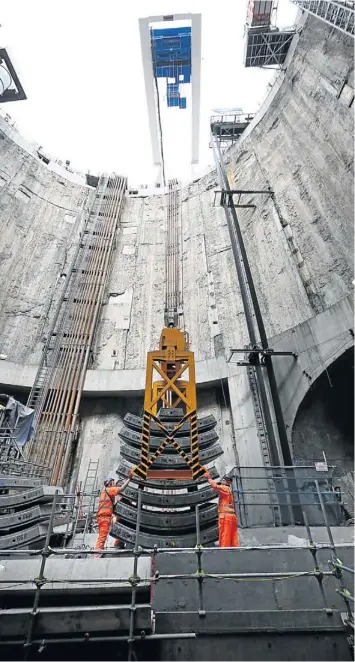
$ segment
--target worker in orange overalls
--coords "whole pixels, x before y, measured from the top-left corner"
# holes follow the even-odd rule
[[[206,467],[204,467],[206,477],[211,487],[219,494],[218,511],[219,539],[219,547],[239,547],[238,537],[237,520],[235,512],[234,500],[231,485],[231,479],[227,476],[223,477],[221,484],[219,484],[213,480]]]
[[[124,491],[133,475],[133,471],[130,471],[127,479],[119,486],[115,482],[114,478],[109,477],[104,483],[104,488],[100,495],[98,508],[96,516],[99,532],[96,544],[95,549],[104,549],[107,537],[110,529],[114,506],[116,497]],[[115,540],[115,546],[120,546],[120,540]],[[101,555],[97,554],[94,558],[101,558]]]

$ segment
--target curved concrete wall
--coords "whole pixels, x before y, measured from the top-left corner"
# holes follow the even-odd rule
[[[90,189],[85,185],[68,180],[66,170],[58,168],[56,174],[40,160],[31,146],[18,139],[18,135],[0,118],[0,326],[0,353],[6,355],[8,360],[21,364],[38,364],[42,347],[41,340],[48,327],[48,321],[53,313],[64,280],[62,275],[68,268],[79,237],[82,211],[87,203]]]
[[[298,406],[311,384],[304,374],[313,360],[307,334],[311,328],[321,343],[321,325],[331,318],[328,342],[336,352],[339,338],[349,330],[349,295],[352,291],[353,247],[353,111],[349,104],[349,89],[353,88],[353,40],[316,19],[303,17],[291,49],[285,72],[281,72],[263,108],[238,143],[226,155],[229,172],[238,189],[272,189],[275,197],[246,195],[244,202],[256,204],[255,210],[240,210],[239,217],[270,345],[293,349],[292,335],[308,347],[303,359],[290,371],[283,359],[276,370],[287,421],[291,430]],[[81,210],[90,202],[90,190],[80,180],[54,172],[0,122],[0,214],[3,229],[0,236],[2,267],[0,274],[0,350],[11,362],[20,364],[18,380],[29,379],[30,371],[22,365],[38,363],[44,335],[61,288],[60,274],[67,269],[79,235]],[[214,204],[214,193],[219,188],[214,171],[182,189],[182,249],[184,320],[199,364],[201,384],[213,390],[222,378],[228,381],[240,465],[260,465],[261,461],[245,369],[225,366],[230,347],[242,347],[247,340],[246,327],[224,211]],[[126,198],[109,284],[94,348],[94,370],[88,372],[85,393],[126,395],[127,384],[132,396],[140,392],[147,351],[156,347],[163,324],[165,263],[164,196]],[[225,464],[234,464],[233,432],[219,426],[226,452]],[[16,382],[15,370],[0,361],[0,380],[4,385]],[[105,430],[97,417],[97,430]],[[320,352],[325,367],[327,356]]]
[[[353,111],[340,94],[344,81],[353,81],[352,39],[310,17],[297,37],[298,44],[286,71],[281,77],[261,120],[257,117],[253,130],[227,153],[228,166],[238,188],[263,190],[270,186],[276,196],[246,196],[244,201],[257,205],[256,210],[240,210],[239,216],[268,336],[279,334],[325,310],[347,296],[352,289],[353,255]],[[104,312],[97,344],[96,366],[107,369],[144,367],[146,350],[156,346],[163,321],[164,286],[164,199],[160,196],[127,200],[109,291],[119,295],[111,299]],[[231,347],[242,346],[247,338],[239,289],[223,210],[213,205],[217,182],[212,173],[182,190],[183,280],[185,324],[198,360],[218,356]]]
[[[297,38],[298,44],[285,73],[280,74],[276,93],[271,94],[262,118],[256,118],[254,127],[226,154],[230,170],[239,188],[272,189],[276,196],[248,196],[248,201],[257,204],[256,210],[240,210],[239,215],[268,335],[274,336],[325,310],[349,294],[352,288],[353,246],[353,113],[340,94],[344,81],[352,82],[352,39],[309,17]],[[36,363],[35,340],[40,335],[44,317],[57,277],[66,269],[80,230],[80,213],[88,201],[89,187],[65,178],[68,173],[56,174],[32,152],[9,135],[9,126],[0,118],[0,214],[2,222],[1,243],[0,303],[1,307],[0,352],[16,363]],[[164,195],[126,200],[111,277],[107,290],[108,296],[96,342],[95,367],[108,370],[144,368],[146,351],[156,346],[163,323],[165,260]],[[182,190],[182,258],[185,325],[190,334],[197,361],[219,356],[233,346],[240,346],[246,339],[245,323],[223,210],[213,204],[217,183],[213,172]]]

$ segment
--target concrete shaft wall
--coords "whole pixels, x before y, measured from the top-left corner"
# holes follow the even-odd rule
[[[353,110],[340,93],[345,80],[353,85],[353,44],[351,39],[314,18],[309,18],[301,33],[296,51],[288,67],[284,81],[263,119],[238,148],[233,148],[230,153],[230,166],[238,188],[264,189],[269,185],[274,192],[275,198],[260,197],[257,212],[241,212],[241,223],[269,335],[278,333],[329,307],[347,295],[351,287],[353,255]]]
[[[42,339],[48,328],[48,323],[53,314],[75,247],[79,239],[82,212],[88,200],[89,188],[72,182],[62,176],[51,171],[33,154],[25,150],[6,134],[6,123],[1,118],[0,123],[0,217],[1,221],[0,246],[0,353],[6,355],[9,360],[21,364],[38,363],[42,346]]]
[[[287,61],[266,102],[239,142],[226,153],[226,164],[237,189],[272,189],[275,197],[246,195],[242,202],[256,204],[256,209],[241,209],[238,213],[270,345],[274,336],[289,345],[294,328],[317,329],[318,316],[332,316],[332,338],[326,341],[334,345],[348,320],[342,317],[340,304],[352,292],[353,242],[353,111],[349,104],[353,82],[353,40],[314,18],[302,19]],[[53,309],[52,300],[59,296],[60,284],[56,279],[67,268],[80,232],[80,211],[89,201],[88,188],[54,173],[22,147],[0,131],[0,212],[4,230],[0,237],[2,268],[0,275],[0,352],[16,363],[38,363],[41,346],[40,341]],[[184,320],[197,361],[216,359],[225,365],[221,373],[228,382],[232,408],[227,420],[236,433],[240,465],[260,465],[262,461],[251,404],[248,384],[243,367],[231,374],[224,362],[231,347],[242,347],[248,340],[239,288],[223,209],[214,204],[214,193],[219,188],[214,171],[183,189],[181,214]],[[163,324],[166,231],[163,195],[126,199],[104,306],[94,348],[94,362],[99,392],[112,373],[117,373],[117,391],[127,371],[144,369],[147,351],[156,347]],[[95,417],[95,436],[105,436],[105,415],[84,409],[83,454],[91,452],[92,425],[87,418]],[[303,370],[280,368],[280,387],[290,395],[303,385],[308,366],[303,364]],[[201,396],[201,406],[208,401],[210,409],[218,411],[219,377]],[[233,436],[224,424],[222,438],[226,453],[223,463],[227,466],[234,464]],[[118,425],[123,413],[121,403],[115,413]],[[313,342],[323,342],[318,328]],[[116,459],[118,450],[115,445],[111,453]],[[296,410],[288,422],[291,430]],[[315,363],[309,350],[309,364]],[[105,458],[105,469],[111,468]]]
[[[353,82],[352,39],[310,17],[300,33],[298,44],[277,93],[261,119],[245,138],[227,152],[226,162],[238,189],[273,189],[275,197],[246,195],[243,202],[257,205],[256,210],[240,210],[239,217],[268,336],[279,334],[324,310],[346,297],[352,289],[353,253],[353,112],[340,93],[344,81]],[[119,295],[110,301],[105,312],[97,345],[97,366],[105,368],[138,368],[144,365],[146,351],[156,345],[163,320],[165,262],[164,257],[165,228],[163,197],[127,199],[110,288]],[[216,356],[222,349],[242,345],[247,339],[243,312],[223,209],[213,206],[216,179],[213,173],[182,190],[183,286],[185,325],[190,334],[197,360]]]

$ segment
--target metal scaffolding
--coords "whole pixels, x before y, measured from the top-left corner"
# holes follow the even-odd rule
[[[292,0],[293,3],[303,10],[309,13],[342,32],[351,36],[354,37],[354,0]]]
[[[279,68],[284,62],[294,35],[296,30],[281,30],[266,26],[262,28],[251,28],[247,30],[245,50],[245,67],[270,67]]]
[[[325,544],[318,544],[314,542],[307,516],[304,510],[303,515],[308,538],[308,547],[313,560],[311,570],[305,570],[270,572],[219,572],[211,574],[204,566],[204,558],[211,548],[205,548],[200,544],[199,523],[199,506],[196,510],[197,545],[193,548],[176,548],[172,550],[161,548],[143,549],[140,545],[140,532],[142,505],[142,489],[138,490],[138,501],[135,544],[133,551],[133,571],[130,576],[105,578],[101,576],[84,578],[63,577],[59,579],[48,578],[45,572],[47,559],[51,557],[61,557],[77,553],[76,548],[51,548],[50,542],[56,510],[59,503],[69,498],[56,492],[52,506],[51,517],[43,549],[29,550],[0,550],[0,558],[41,557],[39,573],[35,578],[19,577],[12,581],[12,587],[30,585],[35,587],[32,606],[20,611],[29,615],[25,641],[22,635],[16,635],[16,625],[15,616],[11,616],[13,625],[7,638],[0,639],[0,646],[23,646],[24,659],[28,659],[32,647],[42,650],[47,646],[59,643],[127,641],[127,660],[135,659],[134,646],[138,641],[160,639],[182,639],[196,636],[196,632],[185,631],[154,633],[154,609],[157,605],[153,593],[158,583],[180,580],[187,582],[196,582],[198,597],[197,617],[206,616],[207,611],[205,602],[209,579],[226,580],[241,582],[258,581],[277,581],[315,577],[323,603],[323,613],[332,616],[334,609],[328,602],[323,583],[325,577],[334,577],[338,586],[336,590],[342,600],[346,610],[342,615],[344,630],[348,629],[350,643],[354,624],[353,613],[351,607],[354,599],[344,582],[344,573],[354,574],[354,570],[343,564],[336,546],[328,520],[323,495],[318,480],[314,480],[314,484],[327,533],[329,542]],[[72,628],[72,636],[52,636],[47,632],[39,637],[36,633],[39,613],[45,619],[45,610],[39,608],[43,587],[51,583],[52,587],[63,583],[70,585],[121,585],[130,590],[129,621],[123,628],[126,634],[103,635],[96,631],[78,633],[77,625]],[[187,572],[160,573],[156,568],[156,561],[159,555],[178,555],[188,553],[196,558],[196,571],[192,571],[190,565]],[[144,630],[138,631],[139,605],[137,601],[137,590],[144,585],[151,590],[152,617]],[[141,578],[138,573],[138,560],[145,555],[150,558],[150,577]],[[322,549],[330,549],[329,572],[320,567],[317,554]],[[111,549],[102,552],[104,556],[123,557],[132,557],[132,551]],[[270,545],[265,548],[254,545],[248,549],[283,549],[278,545]],[[214,553],[221,554],[221,563],[226,549],[213,548]],[[0,585],[4,590],[9,581],[1,577]],[[68,613],[75,612],[76,607],[68,607]],[[123,609],[122,605],[111,605],[115,609]],[[96,550],[87,550],[86,555],[94,554]],[[233,549],[233,553],[238,554],[239,549]],[[235,623],[235,632],[239,631]]]
[[[245,113],[241,111],[237,113],[222,114],[211,116],[210,121],[210,125],[211,133],[214,134],[219,141],[220,147],[227,148],[236,142],[240,137],[254,117],[254,113]],[[212,147],[212,143],[210,143],[210,147]]]
[[[31,462],[25,460],[22,452],[22,448],[18,446],[16,439],[18,438],[17,428],[11,428],[7,425],[1,425],[4,421],[0,413],[0,475],[26,477],[41,478],[44,484],[48,483],[50,476],[50,469],[48,467]]]

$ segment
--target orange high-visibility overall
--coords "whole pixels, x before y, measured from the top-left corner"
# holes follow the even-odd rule
[[[98,549],[104,549],[107,537],[109,533],[113,511],[115,497],[120,493],[120,487],[105,487],[100,495],[98,508],[96,516],[99,532],[95,548]]]
[[[233,496],[231,488],[226,485],[220,485],[211,480],[210,483],[211,487],[219,493],[218,512],[219,536],[219,547],[239,547],[237,524],[237,518],[235,513]]]

